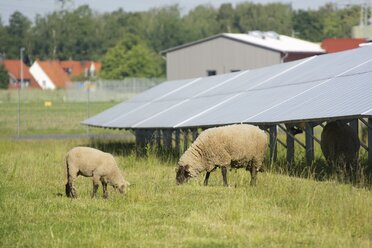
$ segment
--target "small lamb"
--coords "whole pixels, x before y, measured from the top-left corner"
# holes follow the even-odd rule
[[[87,177],[93,177],[93,188],[92,197],[95,197],[99,186],[99,181],[101,181],[103,189],[103,197],[108,199],[107,184],[111,185],[121,193],[124,193],[126,188],[130,185],[129,182],[125,181],[120,170],[119,169],[114,158],[111,154],[100,151],[100,150],[88,147],[75,147],[68,152],[65,158],[65,164],[67,173],[66,194],[69,197],[76,198],[77,195],[74,182],[79,175]]]

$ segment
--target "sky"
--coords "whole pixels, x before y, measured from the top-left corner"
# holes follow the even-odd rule
[[[244,0],[167,0],[98,0],[67,0],[66,5],[67,9],[74,9],[79,6],[87,4],[94,10],[101,13],[106,12],[111,12],[120,8],[127,12],[144,11],[152,8],[168,6],[178,3],[182,11],[185,14],[190,10],[201,4],[210,4],[217,8],[224,3],[232,3],[235,7],[236,3],[247,2]],[[38,14],[45,15],[61,8],[61,0],[0,0],[0,13],[3,24],[8,24],[9,16],[16,11],[19,11],[33,21],[37,13]],[[329,2],[335,3],[341,7],[351,3],[360,3],[367,2],[367,0],[250,0],[250,2],[266,4],[266,3],[275,2],[290,3],[294,9],[316,9]]]

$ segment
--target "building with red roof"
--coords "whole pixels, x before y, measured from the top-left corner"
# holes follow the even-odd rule
[[[59,61],[51,60],[44,61],[36,60],[30,68],[30,73],[32,74],[36,81],[42,89],[51,89],[53,90],[59,88],[65,88],[71,81],[70,77],[66,73],[60,65]]]
[[[321,47],[327,52],[325,53],[332,53],[351,49],[358,48],[360,44],[367,42],[367,39],[363,38],[327,38],[321,43]]]
[[[102,67],[100,62],[86,61],[72,61],[74,60],[64,61],[50,60],[44,61],[38,60],[31,66],[30,71],[33,76],[38,84],[43,89],[51,89],[64,88],[71,83],[72,79],[80,76],[89,77],[94,77],[101,68]]]
[[[88,61],[80,61],[68,60],[66,61],[60,61],[60,64],[64,71],[72,78],[81,76],[88,77],[93,77],[97,75],[97,72],[99,72],[102,66],[100,62]]]
[[[41,88],[35,80],[31,74],[29,70],[29,67],[20,60],[4,60],[0,62],[0,63],[4,65],[5,69],[8,71],[9,79],[9,87],[7,88],[17,88],[21,82],[21,78],[23,75],[23,84],[20,86],[23,88],[27,88],[27,87],[40,89]],[[22,76],[21,74],[21,66],[22,68],[23,74]]]

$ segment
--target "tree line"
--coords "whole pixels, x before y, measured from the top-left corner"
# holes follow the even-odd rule
[[[233,32],[244,33],[252,30],[275,31],[281,34],[292,36],[310,41],[319,42],[325,38],[350,37],[351,33],[351,28],[359,23],[359,7],[355,5],[339,8],[333,4],[327,4],[316,10],[293,10],[290,4],[277,3],[259,4],[248,2],[243,2],[234,6],[228,3],[222,4],[217,8],[210,5],[200,5],[191,10],[186,14],[182,14],[181,8],[177,5],[173,5],[140,12],[128,12],[122,9],[111,12],[103,13],[94,12],[87,4],[72,10],[60,10],[44,15],[38,15],[32,21],[17,10],[9,18],[9,24],[5,25],[0,19],[0,52],[6,59],[18,59],[21,47],[25,47],[25,63],[30,64],[37,59],[84,60],[99,60],[103,62],[102,74],[103,78],[148,77],[156,77],[165,75],[164,59],[160,56],[160,51],[186,43],[224,32]]]

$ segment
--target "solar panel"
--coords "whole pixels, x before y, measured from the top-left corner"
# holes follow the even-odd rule
[[[82,122],[86,125],[116,128],[173,128],[221,125],[235,123],[278,123],[299,120],[313,120],[353,116],[365,117],[372,115],[372,45],[343,52],[311,57],[296,61],[253,70],[187,80],[168,81],[138,95],[132,99],[122,103]]]

